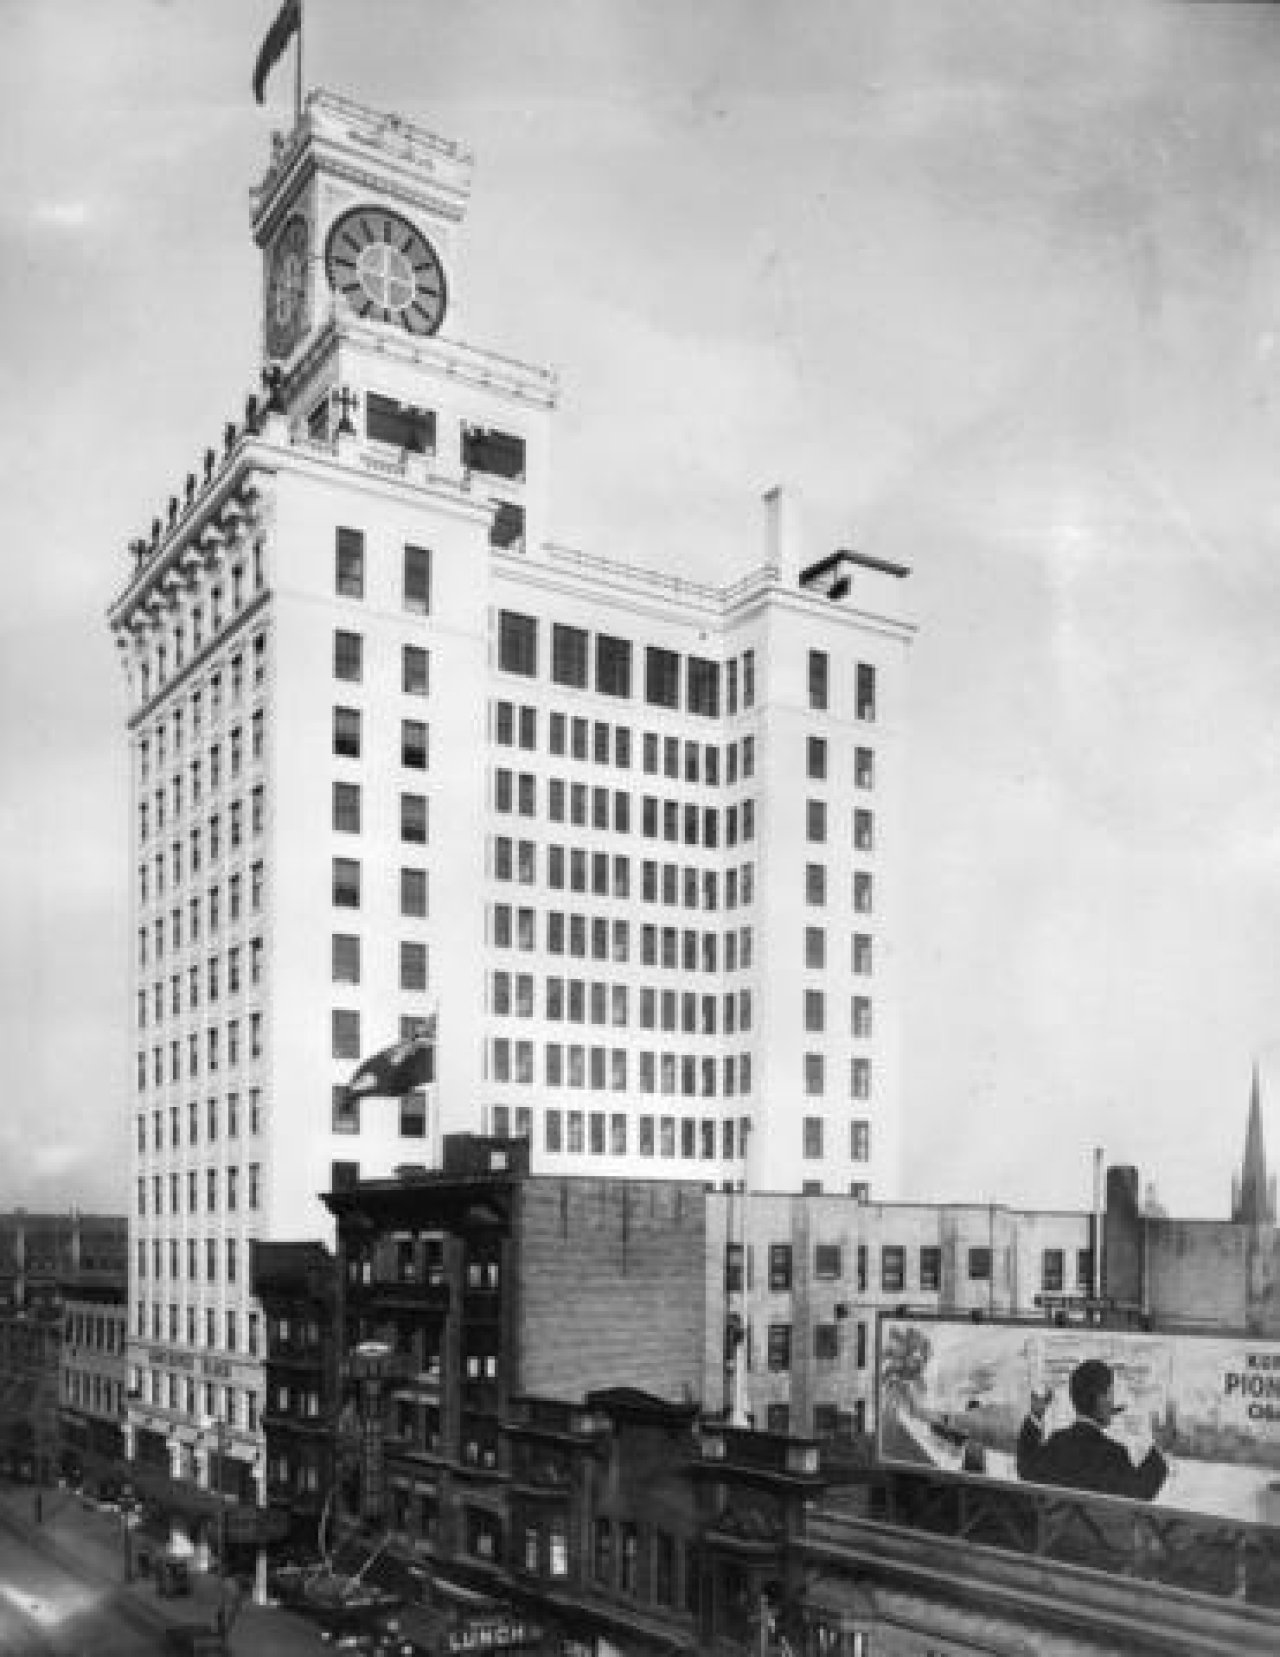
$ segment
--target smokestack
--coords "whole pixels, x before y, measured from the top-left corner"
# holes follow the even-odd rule
[[[764,493],[765,523],[765,563],[778,569],[780,583],[785,588],[798,587],[800,572],[800,542],[797,502],[794,491],[786,490],[779,484]]]

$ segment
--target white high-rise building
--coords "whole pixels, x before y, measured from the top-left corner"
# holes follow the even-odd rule
[[[230,1454],[247,1468],[257,1446],[262,1350],[248,1270],[250,1241],[326,1235],[318,1192],[343,1179],[435,1160],[445,1131],[528,1135],[538,1173],[671,1176],[773,1189],[896,1195],[899,1145],[896,924],[907,619],[902,568],[843,551],[806,565],[781,493],[765,497],[761,542],[730,586],[716,587],[555,547],[545,521],[554,376],[450,337],[454,243],[470,189],[470,156],[408,122],[314,92],[255,195],[253,231],[264,257],[263,354],[269,394],[200,463],[141,542],[110,618],[128,672],[133,789],[135,1079],[130,1334],[135,1455],[207,1479],[206,1416],[225,1420]],[[437,1082],[427,1095],[346,1103],[343,1086],[360,1060],[410,1031],[438,1012]]]

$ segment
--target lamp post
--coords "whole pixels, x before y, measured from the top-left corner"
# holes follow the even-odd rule
[[[226,1577],[227,1513],[224,1471],[225,1465],[225,1450],[228,1436],[226,1421],[220,1416],[207,1417],[203,1424],[206,1435],[212,1435],[218,1473],[218,1562],[219,1584],[217,1620],[217,1629],[222,1648],[226,1651]],[[213,1461],[209,1465],[209,1484],[213,1482]]]

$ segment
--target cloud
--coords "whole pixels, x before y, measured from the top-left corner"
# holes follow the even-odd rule
[[[95,216],[94,210],[88,202],[81,200],[65,200],[37,203],[32,212],[32,220],[37,226],[59,230],[73,231],[85,228],[92,222]]]

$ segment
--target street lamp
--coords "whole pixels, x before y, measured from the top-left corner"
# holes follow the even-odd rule
[[[227,1425],[223,1417],[211,1416],[204,1419],[201,1427],[206,1435],[212,1435],[218,1472],[219,1530],[218,1544],[219,1566],[219,1587],[217,1621],[218,1634],[224,1651],[226,1647],[226,1581],[227,1513],[225,1485],[225,1451],[228,1438]],[[212,1484],[213,1465],[209,1463],[209,1483]]]

